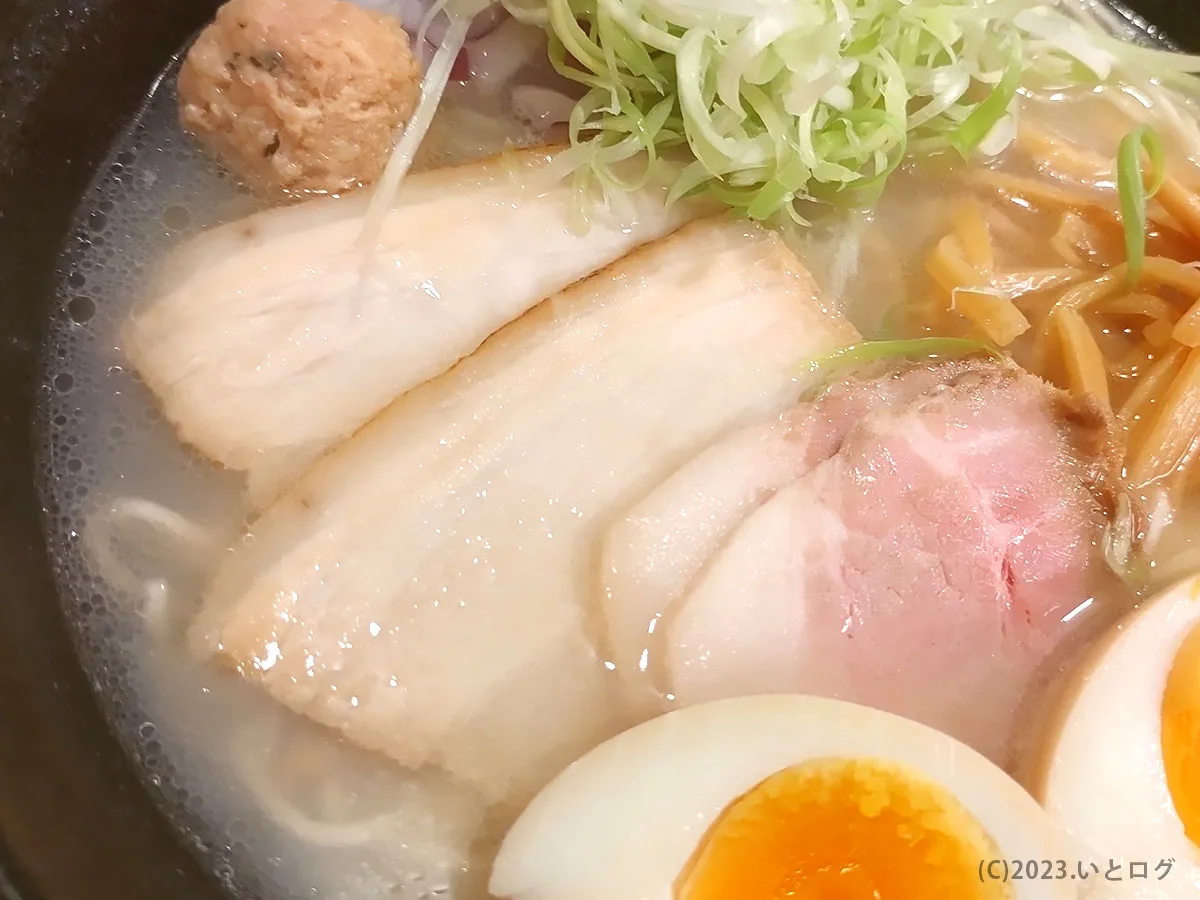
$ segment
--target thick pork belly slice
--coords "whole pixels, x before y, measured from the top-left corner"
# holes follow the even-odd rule
[[[797,363],[852,343],[858,336],[844,320],[822,308],[813,282],[776,237],[753,225],[714,219],[692,224],[547,301],[503,330],[448,373],[407,395],[324,459],[262,517],[213,582],[191,636],[197,652],[218,656],[288,706],[412,767],[435,763],[476,784],[494,800],[520,800],[566,763],[626,721],[614,707],[620,693],[596,648],[599,539],[615,516],[718,435],[793,404],[798,396]]]
[[[616,524],[607,539],[603,570],[610,644],[626,687],[643,705],[687,704],[748,693],[801,692],[837,697],[889,710],[940,728],[1006,764],[1010,726],[1028,688],[1070,629],[1061,620],[1087,600],[1093,545],[1103,518],[1102,484],[1113,465],[1107,422],[1099,415],[1011,365],[972,360],[903,367],[878,378],[852,378],[833,385],[813,400],[717,443],[676,472]]]
[[[184,441],[228,468],[247,471],[252,497],[263,506],[323,452],[359,428],[401,394],[444,371],[478,347],[485,338],[545,298],[696,216],[696,205],[665,206],[666,187],[653,185],[622,198],[625,205],[597,215],[586,233],[572,231],[570,180],[554,184],[544,177],[551,150],[518,151],[472,164],[413,175],[403,186],[371,253],[358,245],[368,195],[319,200],[262,213],[214,230],[182,247],[167,264],[150,301],[132,317],[124,332],[124,351]]]

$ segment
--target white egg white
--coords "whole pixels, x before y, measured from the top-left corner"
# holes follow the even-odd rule
[[[1058,727],[1049,729],[1044,769],[1035,790],[1049,814],[1062,824],[1074,846],[1072,852],[1088,875],[1079,893],[1089,899],[1163,900],[1200,897],[1200,849],[1188,839],[1174,807],[1167,783],[1161,744],[1162,700],[1173,662],[1184,640],[1200,623],[1200,579],[1190,579],[1163,592],[1141,606],[1096,647],[1079,670],[1079,683],[1067,700]],[[1157,867],[1163,860],[1173,860],[1169,872]],[[1114,865],[1120,869],[1106,878]]]
[[[1007,859],[1063,859],[1062,836],[1031,796],[999,768],[967,746],[935,730],[897,716],[840,701],[793,695],[770,695],[711,702],[672,712],[626,731],[577,760],[537,796],[507,834],[494,865],[489,891],[495,896],[523,900],[671,900],[673,884],[709,828],[729,804],[772,774],[814,758],[829,757],[881,759],[908,767],[949,791],[982,823]],[[1055,900],[1077,895],[1071,880],[1050,880],[1012,882],[1015,900]]]

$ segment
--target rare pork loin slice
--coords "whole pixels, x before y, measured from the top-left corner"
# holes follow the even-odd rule
[[[475,784],[495,801],[519,802],[581,752],[622,724],[619,683],[596,650],[599,546],[610,523],[702,447],[726,432],[794,404],[799,395],[798,365],[856,341],[854,328],[822,305],[812,279],[776,237],[752,224],[714,219],[693,223],[560,294],[499,332],[453,370],[408,394],[323,460],[262,516],[213,581],[191,635],[198,652],[215,655],[289,707],[409,766],[437,765]]]
[[[602,566],[611,657],[644,715],[669,706],[753,693],[804,692],[837,697],[903,714],[948,732],[1007,764],[1009,727],[1023,696],[1069,629],[1062,620],[1087,601],[1095,543],[1106,511],[1105,486],[1116,462],[1106,417],[1008,363],[970,359],[901,365],[836,382],[810,401],[719,441],[677,471],[612,528]]]

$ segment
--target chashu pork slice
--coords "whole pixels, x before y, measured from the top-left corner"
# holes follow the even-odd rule
[[[620,692],[596,647],[599,541],[612,519],[704,445],[725,432],[792,404],[803,387],[797,364],[855,342],[855,329],[821,304],[814,282],[778,238],[755,225],[716,218],[693,223],[556,296],[499,332],[450,372],[406,395],[324,459],[262,516],[211,584],[190,637],[197,652],[216,655],[289,707],[409,766],[438,765],[479,786],[491,799],[519,802],[571,759],[626,722],[615,704]]]
[[[625,688],[645,713],[727,697],[776,692],[821,694],[880,708],[926,723],[963,740],[1004,765],[1012,761],[1009,734],[1028,691],[1071,635],[1070,615],[1088,602],[1092,561],[1106,506],[1104,486],[1117,464],[1106,417],[1008,363],[974,359],[899,366],[885,373],[839,380],[811,400],[714,442],[616,521],[606,539],[602,565],[607,643]]]
[[[252,501],[261,508],[326,450],[358,429],[399,395],[441,373],[477,348],[488,336],[547,297],[697,216],[696,204],[666,205],[666,185],[653,184],[622,197],[623,204],[595,215],[586,233],[573,228],[571,180],[551,182],[545,174],[554,149],[521,150],[471,164],[415,174],[404,183],[372,249],[359,245],[368,193],[341,199],[324,198],[257,214],[206,233],[180,248],[165,265],[151,298],[130,319],[123,333],[124,352],[184,441],[228,468],[247,472]]]

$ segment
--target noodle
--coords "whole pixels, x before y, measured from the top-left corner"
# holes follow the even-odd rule
[[[1042,269],[1013,271],[1005,275],[993,278],[990,283],[990,287],[1001,292],[1018,304],[1027,304],[1050,291],[1061,289],[1074,285],[1085,279],[1087,274],[1082,268],[1072,267],[1059,267]]]
[[[1200,346],[1200,299],[1198,299],[1188,311],[1175,324],[1170,336],[1179,343],[1189,347]]]
[[[1134,424],[1142,415],[1143,409],[1149,405],[1156,403],[1160,395],[1173,380],[1184,362],[1186,351],[1181,348],[1175,348],[1156,361],[1138,380],[1137,384],[1117,413],[1118,422],[1128,427]]]
[[[1156,199],[1179,227],[1194,239],[1200,240],[1200,200],[1194,192],[1187,189],[1174,178],[1166,177],[1156,195]]]
[[[995,267],[995,253],[987,223],[984,219],[980,205],[973,200],[967,200],[957,206],[954,212],[955,229],[966,260],[973,267],[983,273],[990,273]]]
[[[1081,394],[1090,394],[1106,407],[1110,406],[1108,378],[1103,356],[1091,331],[1079,313],[1069,308],[1054,312],[1050,318],[1055,322],[1064,350],[1064,361],[1071,390]]]
[[[1160,319],[1149,324],[1143,330],[1143,335],[1151,347],[1160,350],[1166,348],[1172,341],[1172,333],[1173,327],[1171,321]]]
[[[984,273],[967,261],[961,242],[956,234],[951,234],[942,239],[927,262],[927,268],[934,279],[951,297],[957,289],[983,286],[987,281]]]
[[[306,842],[319,847],[357,847],[385,839],[394,832],[398,813],[379,814],[356,821],[340,822],[321,821],[304,811],[284,796],[277,783],[277,766],[263,763],[251,763],[263,756],[264,736],[257,726],[252,726],[245,729],[234,741],[235,768],[240,779],[272,820]],[[269,743],[267,754],[282,743],[281,728],[275,727]]]
[[[966,318],[981,330],[997,346],[1007,346],[1031,327],[1030,322],[1013,302],[1009,291],[993,284],[978,266],[967,260],[962,238],[956,233],[944,237],[927,261],[927,268],[937,284],[950,295],[950,309]],[[972,247],[976,260],[991,265],[993,261],[991,244],[982,215],[977,210],[960,212],[959,225]]]
[[[1124,280],[1125,266],[1121,265],[1113,268],[1103,275],[1091,281],[1068,288],[1054,304],[1036,340],[1034,352],[1036,368],[1044,372],[1048,364],[1056,316],[1065,312],[1073,312],[1078,313],[1110,296]]]
[[[1088,182],[1107,179],[1107,186],[1112,187],[1113,161],[1093,152],[1080,148],[1077,144],[1061,140],[1024,119],[1020,126],[1015,146],[1033,160],[1042,171],[1065,180],[1072,180],[1086,186],[1096,187]]]
[[[1070,208],[1092,208],[1108,211],[1114,209],[1114,203],[1099,190],[1087,191],[1069,190],[1031,177],[988,169],[980,169],[972,173],[971,180],[978,186],[991,189],[1010,199],[1020,198],[1027,203]]]
[[[1070,288],[1057,300],[1053,311],[1072,310],[1079,312],[1108,299],[1126,279],[1127,269],[1124,263],[1113,267],[1093,281]],[[1176,288],[1191,296],[1200,297],[1200,271],[1173,260],[1162,257],[1149,257],[1144,262],[1140,282]],[[1043,341],[1050,337],[1045,329],[1042,336]]]
[[[1135,292],[1112,298],[1097,305],[1097,311],[1108,315],[1140,316],[1174,323],[1179,317],[1179,310],[1167,300],[1152,294]]]
[[[146,540],[132,540],[123,532],[131,526],[142,526],[157,537],[168,539],[172,546],[170,554],[162,557],[196,564],[217,549],[216,539],[211,533],[180,514],[160,504],[140,498],[118,498],[106,514],[93,515],[83,532],[85,547],[94,569],[107,584],[119,591],[124,591],[134,599],[136,613],[147,621],[154,630],[161,631],[166,628],[169,611],[169,586],[159,574],[147,576],[136,572],[130,560],[121,558],[119,547],[129,543],[145,553]]]
[[[1200,271],[1191,266],[1166,257],[1155,256],[1146,258],[1141,276],[1142,283],[1156,284],[1174,288],[1191,297],[1200,297]]]
[[[1032,235],[1029,229],[1024,227],[1015,220],[1008,209],[1003,208],[993,203],[986,206],[983,211],[990,231],[1003,246],[1012,248],[1029,258],[1036,258],[1042,255],[1045,246]],[[1029,216],[1030,212],[1024,209],[1023,216]]]
[[[1030,322],[1011,300],[986,290],[973,290],[969,288],[958,288],[953,293],[953,308],[976,325],[999,347],[1007,346],[1031,327]]]
[[[1196,439],[1200,429],[1200,350],[1188,350],[1185,362],[1163,397],[1161,410],[1141,445],[1130,450],[1129,476],[1132,483],[1141,486],[1157,481],[1180,471],[1189,464],[1194,453]]]
[[[1045,204],[1101,210],[1112,216],[1111,204],[1103,202],[1095,192],[1109,192],[1115,188],[1112,160],[1057,138],[1034,125],[1023,122],[1015,146],[1027,155],[1043,174],[1091,190],[1091,194],[1065,190],[1024,176],[996,172],[980,173],[979,178],[998,190]],[[1200,199],[1172,178],[1167,180],[1154,198],[1160,202],[1147,210],[1148,219],[1167,229],[1200,238]],[[1076,262],[1076,253],[1066,252],[1068,245],[1080,250],[1082,245],[1071,241],[1069,229],[1060,241],[1057,234],[1050,245],[1069,262]],[[1065,217],[1064,227],[1084,224],[1081,216],[1072,209]],[[1113,223],[1119,232],[1120,227],[1114,218]],[[1055,169],[1055,163],[1062,163],[1061,168]]]
[[[1077,247],[1060,233],[1056,233],[1050,242],[1051,248],[1062,257],[1067,264],[1074,266],[1081,266],[1085,264],[1085,260],[1078,251]]]
[[[1107,214],[1103,215],[1103,224],[1092,221],[1084,215],[1072,210],[1065,214],[1058,230],[1051,240],[1051,247],[1073,265],[1082,266],[1090,262],[1105,266],[1118,264],[1123,257],[1124,249],[1122,229],[1114,217]]]
[[[1153,349],[1143,342],[1140,342],[1127,354],[1118,361],[1111,364],[1111,371],[1114,376],[1121,379],[1130,379],[1139,377],[1143,369],[1147,369],[1157,357]]]

